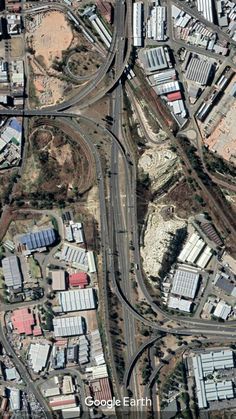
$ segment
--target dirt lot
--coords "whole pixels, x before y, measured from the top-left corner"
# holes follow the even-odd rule
[[[21,180],[18,184],[16,195],[22,199],[36,199],[54,201],[66,200],[69,198],[74,198],[83,193],[91,187],[94,177],[94,170],[90,159],[90,155],[87,148],[81,140],[81,144],[73,139],[56,127],[46,126],[43,125],[38,128],[31,128],[32,135],[30,136],[25,165]]]
[[[13,59],[20,58],[22,57],[24,49],[24,45],[23,38],[21,37],[12,37],[10,41],[11,43],[11,56]]]
[[[12,221],[8,229],[7,233],[5,237],[5,240],[11,240],[13,241],[14,236],[32,231],[32,230],[35,226],[42,227],[48,227],[51,222],[51,218],[48,216],[42,216],[39,214],[35,214],[31,216],[33,218],[24,219],[20,219],[20,214],[18,214],[19,219]],[[24,216],[22,213],[22,217]]]
[[[79,314],[78,315],[83,317],[84,318],[85,318],[86,323],[87,333],[94,331],[98,329],[98,324],[97,319],[96,310],[88,310],[86,311],[80,311],[77,313],[75,313],[75,315]]]
[[[35,51],[35,55],[42,58],[46,67],[46,68],[50,68],[52,63],[55,58],[60,60],[62,57],[62,51],[69,48],[73,38],[73,34],[70,26],[63,13],[56,11],[51,11],[44,14],[39,14],[30,18],[27,22],[27,26],[28,38],[30,41],[32,47]]]

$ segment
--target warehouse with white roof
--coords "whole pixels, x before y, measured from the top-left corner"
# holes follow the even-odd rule
[[[209,247],[199,235],[196,231],[195,231],[187,241],[178,257],[178,260],[182,262],[187,262],[191,264],[197,265],[199,268],[203,269],[207,266],[213,255],[211,248]]]
[[[80,316],[73,316],[71,317],[57,317],[53,319],[53,323],[54,333],[55,337],[59,337],[72,336],[81,335],[84,333],[86,326],[84,318]]]
[[[72,245],[66,244],[64,243],[61,251],[59,255],[60,260],[64,261],[71,265],[72,266],[77,268],[86,272],[88,271],[88,263],[87,254],[85,250],[85,249]]]
[[[185,74],[187,79],[199,84],[203,86],[207,85],[211,76],[213,72],[214,68],[210,60],[205,57],[203,57],[199,55],[196,55],[191,57],[189,62],[187,66],[186,74]]]
[[[213,313],[215,317],[220,318],[224,320],[226,320],[228,317],[232,309],[230,305],[226,304],[222,299],[217,305]]]
[[[171,309],[177,309],[181,311],[189,313],[191,310],[192,302],[179,298],[171,296],[169,298],[168,304],[168,308]]]
[[[198,12],[202,13],[203,17],[207,20],[212,23],[214,22],[213,15],[213,5],[212,0],[197,0],[197,6]]]
[[[184,267],[176,270],[173,280],[171,292],[173,294],[192,299],[195,297],[199,283],[200,278],[199,273],[200,272],[192,270],[188,269],[185,269]]]
[[[143,43],[143,3],[141,2],[137,2],[133,4],[133,45],[136,47],[141,47]]]
[[[47,363],[50,348],[50,344],[31,343],[29,353],[29,359],[32,366],[33,372],[38,373],[44,369]]]
[[[87,310],[95,309],[96,307],[94,292],[93,288],[88,288],[84,289],[81,289],[73,290],[62,292],[60,292],[58,297],[59,301],[59,305],[61,306],[61,310],[64,312]]]
[[[143,57],[143,62],[145,69],[149,72],[157,71],[163,69],[168,68],[168,65],[165,51],[163,47],[158,47],[154,48],[146,49],[140,54],[141,61]]]
[[[147,23],[148,27],[147,34],[148,38],[153,38],[154,40],[161,41],[165,40],[166,19],[166,7],[164,6],[154,6],[151,10],[151,14],[150,18]]]
[[[95,273],[96,271],[96,266],[95,262],[94,253],[93,251],[88,251],[88,252],[83,248],[81,248],[75,245],[64,243],[61,250],[57,255],[61,261],[64,261],[69,265],[85,272]]]
[[[4,276],[6,286],[15,289],[21,289],[22,287],[22,277],[19,266],[19,261],[17,257],[18,256],[12,256],[8,257],[5,257],[2,261],[3,274]]]
[[[195,378],[197,399],[198,399],[198,405],[200,409],[208,407],[208,403],[212,401],[221,400],[225,400],[229,399],[234,398],[233,385],[231,380],[221,379],[208,379],[209,375],[211,375],[216,371],[221,370],[230,369],[234,368],[234,364],[233,353],[231,350],[222,350],[213,352],[203,353],[199,355],[196,355],[192,358],[193,370]]]

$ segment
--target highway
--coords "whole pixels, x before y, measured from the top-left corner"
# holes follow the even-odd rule
[[[127,199],[127,192],[124,171],[124,167],[120,163],[120,155],[118,147],[115,141],[112,142],[111,159],[110,197],[111,195],[110,208],[110,224],[109,224],[111,252],[118,255],[118,264],[117,266],[121,280],[121,288],[128,301],[132,302],[133,298],[131,286],[130,269],[131,265],[130,258],[129,242],[130,228]],[[126,359],[125,363],[128,362],[129,356],[136,351],[136,338],[135,319],[127,309],[123,305],[123,319],[126,347],[125,351],[126,355]],[[114,124],[113,122],[112,133],[121,140],[122,136],[122,110],[123,98],[122,85],[119,83],[114,92],[113,115]],[[139,398],[139,389],[136,377],[133,376],[132,384],[131,388],[133,392],[134,397]],[[123,191],[124,199],[121,198]]]

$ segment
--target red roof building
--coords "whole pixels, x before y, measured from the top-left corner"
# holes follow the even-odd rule
[[[35,324],[34,316],[33,315],[30,310],[26,308],[22,308],[14,311],[11,317],[14,329],[16,330],[18,334],[23,334],[30,335],[34,332],[33,331],[32,329]]]
[[[167,98],[169,102],[176,101],[176,100],[180,100],[182,97],[181,92],[179,91],[176,92],[167,94]]]
[[[102,379],[95,380],[91,382],[90,383],[90,390],[91,396],[95,399],[99,401],[104,400],[111,400],[112,398],[112,394],[110,385],[109,380],[108,378],[100,378]]]
[[[42,334],[42,330],[40,326],[35,326],[33,330],[33,335],[36,336],[41,336]]]
[[[76,273],[69,275],[69,285],[72,287],[76,287],[83,288],[87,286],[88,284],[88,277],[87,273],[83,272],[80,272]]]

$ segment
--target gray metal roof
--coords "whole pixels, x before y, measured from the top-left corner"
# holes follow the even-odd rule
[[[54,333],[56,337],[72,336],[79,335],[84,333],[82,317],[80,316],[74,316],[72,317],[66,317],[54,318],[53,321]]]
[[[172,286],[171,292],[174,294],[193,299],[195,296],[197,288],[199,281],[199,273],[185,270],[178,269],[175,273]]]
[[[12,287],[15,289],[21,288],[22,286],[22,277],[20,272],[18,258],[15,256],[9,256],[11,257],[7,257],[2,260],[3,273],[7,287]]]
[[[59,303],[61,306],[63,312],[67,312],[85,310],[94,309],[95,307],[95,302],[93,288],[88,288],[84,289],[74,290],[62,292],[59,293]]]

